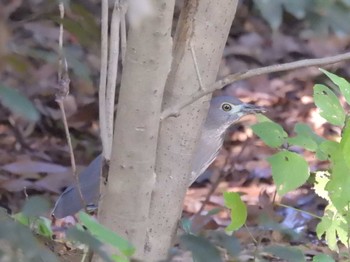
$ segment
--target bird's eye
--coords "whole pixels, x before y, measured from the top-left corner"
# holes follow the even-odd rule
[[[232,109],[232,105],[228,103],[223,103],[221,107],[222,107],[222,110],[226,112],[231,110]]]

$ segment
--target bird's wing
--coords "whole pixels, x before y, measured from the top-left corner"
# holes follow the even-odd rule
[[[87,168],[83,170],[79,176],[79,184],[84,200],[85,204],[89,205],[92,204],[97,205],[99,197],[100,185],[100,180],[102,164],[102,155],[100,155],[91,162]],[[82,201],[76,184],[66,187],[66,189],[60,196],[57,200],[51,214],[55,216],[55,218],[62,218],[67,216],[72,215],[84,208],[84,204]]]
[[[202,132],[201,137],[196,150],[192,161],[191,184],[202,174],[215,159],[218,154],[221,147],[224,139],[222,135],[215,135],[215,132],[211,133],[212,132]]]

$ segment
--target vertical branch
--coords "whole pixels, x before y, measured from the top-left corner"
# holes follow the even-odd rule
[[[108,0],[102,0],[101,21],[101,60],[100,71],[99,94],[99,111],[100,133],[104,158],[106,158],[106,153],[108,141],[107,137],[106,120],[107,120],[106,113],[106,90],[107,74],[108,52]]]
[[[106,130],[107,134],[106,151],[105,149],[106,154],[105,156],[107,160],[110,160],[112,149],[114,118],[115,93],[118,70],[120,32],[121,13],[119,0],[116,0],[114,6],[112,14],[111,23],[111,29],[109,47],[108,75],[107,76],[106,101]]]
[[[64,105],[64,100],[69,93],[69,89],[70,79],[68,73],[68,68],[67,61],[64,55],[63,50],[63,23],[62,23],[64,16],[64,6],[63,1],[59,3],[60,16],[61,20],[59,30],[59,50],[58,73],[58,83],[56,95],[56,101],[58,104],[61,111],[63,124],[64,124],[65,133],[69,149],[72,171],[72,172],[76,182],[80,198],[85,208],[87,203],[85,203],[81,189],[79,183],[79,178],[76,169],[76,165],[74,153],[68,126]]]

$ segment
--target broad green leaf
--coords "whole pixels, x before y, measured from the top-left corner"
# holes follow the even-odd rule
[[[263,0],[265,1],[259,0],[254,0],[255,5],[257,6],[262,16],[269,24],[273,30],[277,30],[281,24],[282,20],[282,16],[283,12],[282,7],[282,1],[280,0]]]
[[[319,136],[315,133],[314,132],[311,128],[311,127],[306,124],[301,123],[297,123],[294,128],[294,131],[299,135],[305,136],[310,138],[318,144],[319,144],[326,140],[325,139]]]
[[[324,216],[322,217],[321,222],[317,225],[316,230],[317,236],[320,240],[324,234],[328,246],[331,250],[338,251],[338,238],[340,242],[346,246],[348,245],[348,226],[345,220],[337,211],[333,211],[329,209],[328,205],[325,210]]]
[[[350,168],[350,120],[347,120],[345,127],[343,130],[341,139],[340,144],[343,154],[345,162],[347,163],[349,168]]]
[[[285,246],[279,246],[275,245],[277,246],[271,246],[264,248],[264,251],[272,254],[279,257],[284,260],[290,262],[302,262],[306,261],[302,251],[299,249],[295,247]]]
[[[87,214],[83,212],[79,212],[79,218],[81,221],[87,228],[91,233],[93,235],[102,242],[110,244],[115,247],[119,250],[126,256],[132,256],[135,251],[135,248],[127,241],[107,228],[100,224],[90,216]]]
[[[320,149],[327,155],[330,160],[331,164],[331,177],[330,181],[326,184],[326,189],[329,193],[329,196],[333,204],[338,210],[342,210],[350,201],[350,196],[349,192],[350,184],[350,169],[348,165],[345,160],[344,155],[340,143],[332,141],[325,141],[320,145]]]
[[[245,204],[241,199],[239,194],[234,192],[225,192],[224,195],[225,206],[230,209],[231,209],[231,224],[226,227],[226,231],[234,231],[238,229],[243,226],[246,221],[247,217],[247,209]]]
[[[312,262],[335,262],[335,260],[333,258],[326,254],[316,254],[318,255],[314,256]]]
[[[303,157],[293,152],[287,151],[282,151],[268,158],[268,162],[269,162],[272,168],[272,175],[277,188],[278,194],[283,195],[297,188],[305,183],[309,177],[309,168],[307,163]]]
[[[314,141],[309,137],[301,135],[297,135],[299,136],[285,138],[287,139],[285,140],[291,145],[299,146],[313,152],[317,150],[317,145],[315,141]]]
[[[40,116],[37,110],[29,99],[16,90],[5,86],[0,83],[0,102],[12,112],[19,115],[28,120],[31,121],[35,122],[39,120]]]
[[[222,231],[214,230],[208,232],[208,237],[213,241],[216,246],[220,246],[224,248],[230,255],[230,256],[234,257],[238,256],[241,251],[241,248],[239,240],[235,237],[224,232]]]
[[[191,251],[193,258],[194,261],[202,262],[207,261],[220,262],[222,261],[219,250],[211,243],[206,239],[201,237],[196,236],[194,235],[186,234],[180,237],[180,242],[187,250]]]
[[[50,209],[50,205],[47,199],[44,198],[39,196],[34,196],[32,197],[31,197],[27,200],[26,201],[22,210],[23,214],[24,215],[31,218],[34,217],[38,217],[42,215],[45,215]]]
[[[272,122],[263,122],[253,125],[252,128],[253,132],[263,140],[268,146],[273,147],[277,147],[281,146],[284,142],[288,135],[279,124]]]
[[[311,3],[309,2],[311,1],[299,0],[292,0],[294,1],[287,0],[283,0],[283,5],[286,11],[291,14],[298,19],[302,19],[305,17],[307,9]]]
[[[327,71],[327,70],[322,69],[318,69],[328,76],[333,83],[338,86],[342,94],[349,105],[350,105],[350,83],[346,80],[345,79]]]
[[[345,118],[345,114],[344,110],[341,105],[338,98],[327,86],[319,84],[314,85],[314,100],[316,105],[320,110],[320,115],[333,125],[343,126],[344,124]]]

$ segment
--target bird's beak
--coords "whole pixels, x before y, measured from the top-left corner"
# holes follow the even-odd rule
[[[245,114],[249,114],[264,113],[267,111],[264,107],[254,105],[250,104],[242,104],[241,111],[245,113]]]

